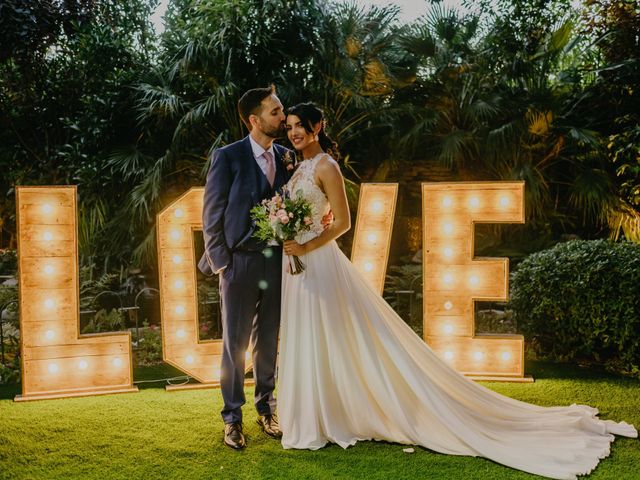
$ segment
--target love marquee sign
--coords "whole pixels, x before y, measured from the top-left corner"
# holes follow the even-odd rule
[[[19,287],[22,364],[22,395],[16,396],[16,401],[115,393],[134,392],[130,332],[81,335],[79,325],[79,297],[76,186],[26,187],[17,187]],[[506,300],[508,295],[508,259],[474,259],[474,223],[524,223],[524,182],[422,183],[423,231],[423,315],[425,340],[435,353],[457,370],[473,378],[518,381],[531,381],[524,376],[523,361],[524,341],[521,335],[474,335],[474,307],[475,300]],[[157,235],[163,351],[163,359],[207,386],[218,384],[222,340],[201,341],[198,336],[196,262],[193,238],[202,229],[203,187],[196,187],[189,190],[157,215]],[[384,286],[398,188],[398,184],[362,184],[351,261],[381,294]]]

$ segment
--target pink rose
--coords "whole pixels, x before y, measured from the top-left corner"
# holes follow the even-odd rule
[[[287,168],[288,171],[290,171],[294,169],[294,165],[290,163],[291,164],[288,164],[286,168]]]
[[[304,220],[305,225],[311,225],[312,223],[312,221],[310,217],[305,215]]]
[[[276,214],[278,218],[282,224],[286,224],[289,222],[289,218],[286,211],[283,209],[279,210],[278,211]]]

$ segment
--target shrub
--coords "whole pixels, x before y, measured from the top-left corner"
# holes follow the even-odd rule
[[[7,250],[0,249],[0,275],[15,275],[17,270],[17,254],[16,250]]]
[[[140,329],[140,337],[136,351],[136,359],[138,365],[156,365],[162,363],[162,339],[160,329],[154,325],[150,326],[145,322],[144,327]]]
[[[0,363],[0,385],[7,384],[15,383],[19,383],[21,378],[20,357],[16,355],[10,361],[5,364]]]
[[[531,255],[521,262],[512,277],[510,304],[520,331],[525,334],[530,348],[537,354],[554,360],[599,363],[617,371],[638,375],[640,363],[640,245],[629,243],[615,243],[605,240],[589,241],[571,241]]]
[[[123,316],[121,311],[114,309],[109,310],[105,309],[100,309],[86,324],[82,330],[82,334],[86,334],[110,332],[122,331],[125,330],[124,316]]]

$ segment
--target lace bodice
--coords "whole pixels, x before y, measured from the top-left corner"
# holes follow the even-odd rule
[[[312,211],[312,222],[311,229],[297,235],[295,239],[300,243],[304,243],[318,236],[325,229],[322,225],[322,218],[330,211],[330,205],[327,197],[315,180],[315,173],[316,167],[319,161],[326,156],[330,158],[326,153],[321,153],[300,163],[294,174],[287,184],[286,188],[290,192],[291,198],[304,198],[310,203]]]

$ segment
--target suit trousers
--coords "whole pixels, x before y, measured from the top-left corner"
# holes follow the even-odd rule
[[[282,267],[282,246],[272,246],[261,251],[237,250],[232,252],[232,261],[220,275],[220,288],[223,334],[223,346],[220,382],[224,405],[221,413],[224,423],[242,422],[242,406],[246,401],[244,392],[245,354],[251,343],[255,386],[254,404],[259,414],[264,415],[275,413],[276,403],[274,395],[279,327],[280,323]]]

